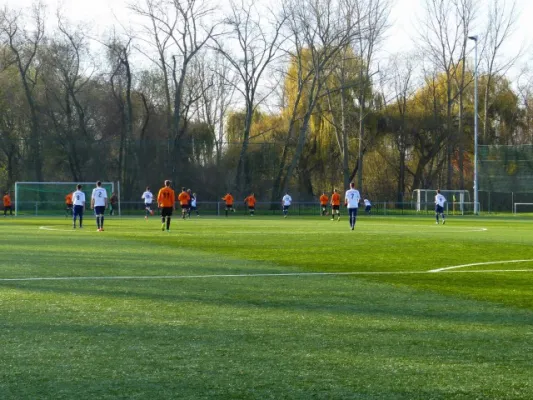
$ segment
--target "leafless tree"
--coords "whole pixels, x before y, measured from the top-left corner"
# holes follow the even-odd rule
[[[243,130],[242,145],[239,157],[235,179],[235,186],[238,191],[243,191],[243,181],[245,160],[249,143],[253,114],[266,98],[260,96],[259,90],[263,82],[262,78],[268,67],[278,55],[278,51],[281,45],[280,32],[285,19],[271,21],[270,28],[263,24],[258,10],[253,1],[242,0],[238,2],[231,1],[229,14],[223,21],[228,30],[228,34],[224,39],[224,43],[220,40],[216,39],[216,51],[225,57],[231,65],[239,79],[237,84],[230,82],[243,98],[245,106],[245,120]],[[235,45],[235,50],[229,46]]]
[[[32,7],[32,22],[33,28],[27,31],[26,26],[22,13],[9,10],[6,8],[0,11],[0,38],[9,48],[13,57],[13,61],[18,70],[21,81],[29,108],[31,125],[30,144],[32,156],[31,158],[35,175],[36,181],[43,181],[43,175],[42,134],[39,121],[38,104],[36,96],[36,86],[38,82],[38,76],[40,72],[40,67],[36,63],[36,58],[44,37],[45,29],[45,9],[43,3],[35,3]]]
[[[490,129],[488,120],[489,108],[491,104],[491,88],[494,81],[495,77],[505,75],[521,55],[521,51],[514,55],[505,59],[501,59],[501,50],[505,43],[513,33],[518,19],[518,12],[515,0],[492,0],[487,11],[487,25],[486,32],[482,40],[483,48],[481,59],[482,69],[485,75],[482,126],[483,124],[483,142],[490,140],[489,133]]]

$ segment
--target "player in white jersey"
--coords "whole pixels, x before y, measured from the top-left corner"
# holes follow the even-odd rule
[[[347,206],[349,215],[350,229],[354,230],[356,222],[357,215],[359,204],[361,197],[359,191],[355,189],[355,185],[352,181],[350,184],[350,189],[346,191],[345,196],[345,206]]]
[[[283,212],[284,218],[287,218],[289,208],[292,202],[292,197],[287,193],[283,196],[282,201]]]
[[[366,198],[363,200],[365,207],[365,213],[368,215],[370,215],[371,211],[371,202],[367,199]]]
[[[149,215],[153,215],[155,213],[154,212],[151,208],[153,200],[153,195],[151,191],[150,192],[150,187],[146,187],[146,191],[142,194],[141,199],[143,199],[146,212],[145,216],[145,220],[147,220]]]
[[[96,217],[97,231],[101,232],[104,231],[104,216],[105,210],[107,206],[107,193],[106,189],[101,187],[101,181],[97,181],[95,189],[94,187],[91,198],[91,209],[93,209]]]
[[[447,201],[445,197],[440,193],[440,189],[439,188],[436,192],[435,201],[436,225],[437,224],[439,224],[439,213],[442,217],[442,223],[444,226],[445,222],[444,207],[446,201]]]
[[[85,206],[85,194],[81,190],[83,185],[78,184],[76,188],[77,190],[72,194],[73,206],[73,229],[77,228],[76,227],[76,220],[79,215],[79,228],[83,228],[83,214]]]

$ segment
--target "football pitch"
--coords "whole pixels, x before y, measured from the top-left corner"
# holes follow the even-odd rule
[[[173,219],[170,233],[162,232],[159,218],[105,218],[105,232],[96,232],[94,218],[86,217],[84,230],[72,230],[69,218],[0,218],[1,399],[475,399],[531,399],[533,395],[533,220],[448,217],[446,225],[436,225],[433,217],[359,217],[355,231],[350,231],[346,217],[339,222],[319,217],[232,217]]]

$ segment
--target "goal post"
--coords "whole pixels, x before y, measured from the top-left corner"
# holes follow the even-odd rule
[[[475,204],[470,201],[470,194],[468,190],[445,190],[441,189],[440,191],[447,201],[445,206],[447,213],[456,213],[460,215],[468,214],[476,212],[471,208]],[[416,211],[428,211],[428,207],[431,211],[434,207],[434,200],[437,189],[415,189],[413,192],[413,199],[416,204]],[[480,210],[479,205],[478,201],[478,210]]]
[[[82,190],[86,196],[86,206],[88,207],[90,203],[90,196],[94,187],[96,187],[95,182],[15,182],[15,198],[14,200],[15,216],[24,215],[44,215],[55,216],[65,214],[66,207],[65,200],[66,195],[75,191],[78,184],[82,184]],[[116,187],[115,182],[102,182],[102,187],[105,188],[108,194],[108,201]],[[117,193],[119,214],[120,216],[120,197]]]
[[[515,214],[515,215],[520,212],[524,213],[531,214],[533,215],[533,203],[524,203],[516,202],[518,203],[513,203],[513,214]]]

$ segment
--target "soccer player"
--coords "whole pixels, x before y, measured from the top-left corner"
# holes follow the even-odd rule
[[[197,197],[196,193],[192,193],[190,203],[189,216],[192,211],[194,211],[196,212],[196,216],[199,217],[199,212],[197,208]]]
[[[249,196],[244,199],[244,203],[248,206],[248,211],[249,209],[250,216],[254,216],[256,200],[253,191]]]
[[[171,186],[170,180],[165,180],[164,187],[159,190],[157,199],[159,207],[161,208],[162,225],[161,229],[165,232],[165,219],[166,221],[166,231],[170,233],[170,227],[171,217],[175,208],[175,193]]]
[[[192,192],[190,188],[188,190],[187,188],[187,193],[189,196],[187,211],[187,217],[190,218],[192,206]]]
[[[292,202],[292,197],[287,193],[283,196],[282,201],[283,212],[284,218],[287,218],[289,208]]]
[[[350,189],[346,191],[345,196],[345,205],[347,206],[349,215],[350,229],[354,230],[356,222],[358,208],[361,197],[359,191],[355,189],[355,185],[352,181],[350,184]]]
[[[440,189],[437,189],[435,199],[435,206],[436,220],[436,224],[439,224],[439,213],[442,217],[442,222],[443,226],[445,224],[444,205],[447,200],[446,199],[440,192]]]
[[[77,189],[73,194],[73,229],[77,228],[76,227],[76,220],[79,215],[79,229],[83,228],[83,217],[85,206],[85,193],[81,191],[83,185],[78,184],[76,188]]]
[[[185,187],[182,187],[182,192],[178,195],[178,199],[180,203],[182,211],[182,218],[185,219],[187,213],[189,208],[190,194],[186,191]]]
[[[327,216],[327,207],[329,199],[327,195],[323,192],[319,199],[320,203],[321,211],[321,215],[323,216]]]
[[[72,193],[68,193],[65,197],[66,211],[65,217],[72,216],[73,212],[73,195]]]
[[[118,197],[115,192],[112,192],[111,196],[109,200],[110,204],[110,211],[109,215],[114,215],[117,208],[118,201]]]
[[[7,212],[9,209],[10,215],[11,216],[13,216],[12,205],[11,199],[9,191],[7,191],[3,197],[4,215],[5,218],[7,216]]]
[[[91,209],[93,209],[96,218],[97,228],[98,232],[104,232],[104,216],[107,205],[108,198],[106,189],[101,187],[101,181],[96,181],[96,187],[93,189],[91,197]]]
[[[147,220],[149,215],[153,215],[154,213],[152,209],[151,208],[153,199],[153,195],[151,191],[150,192],[150,187],[147,186],[145,191],[140,198],[144,200],[145,214],[145,220]]]
[[[334,191],[331,197],[331,209],[332,217],[331,219],[333,222],[335,214],[337,215],[337,221],[340,221],[340,207],[341,199],[340,195],[337,190],[338,189],[334,189]]]
[[[371,211],[371,203],[366,197],[363,201],[365,206],[365,213],[368,215],[370,215]]]
[[[225,201],[225,216],[228,217],[229,210],[230,211],[235,212],[235,210],[233,206],[234,199],[230,191],[221,199]]]

